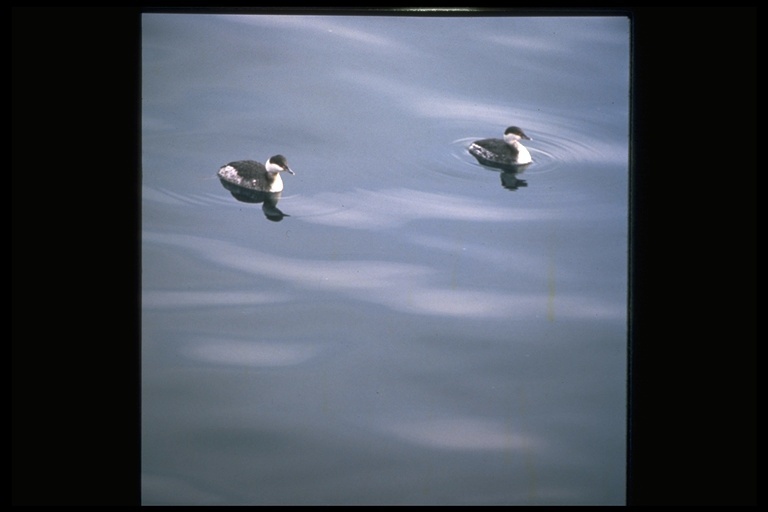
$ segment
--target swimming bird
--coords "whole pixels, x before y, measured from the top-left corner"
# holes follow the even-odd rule
[[[507,169],[515,169],[533,162],[529,150],[518,141],[522,139],[533,140],[525,134],[521,128],[514,126],[510,126],[505,130],[503,139],[484,139],[475,141],[469,146],[468,150],[481,164],[498,168]]]
[[[279,154],[269,158],[265,164],[251,160],[244,160],[231,162],[223,166],[218,170],[217,175],[225,186],[231,191],[233,187],[244,189],[248,192],[259,192],[274,193],[283,191],[283,183],[280,173],[287,172],[294,175],[294,171],[290,169],[284,156]]]

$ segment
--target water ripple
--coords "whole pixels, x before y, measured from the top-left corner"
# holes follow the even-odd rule
[[[556,213],[543,209],[530,208],[526,209],[482,204],[461,195],[429,192],[404,188],[393,188],[375,191],[362,189],[345,193],[329,192],[303,198],[292,205],[292,216],[316,223],[358,229],[371,229],[384,228],[403,224],[413,220],[434,219],[486,222],[510,222],[552,218]]]
[[[523,170],[526,175],[533,175],[547,173],[554,171],[566,171],[577,164],[604,164],[617,162],[628,164],[628,146],[625,141],[614,144],[585,135],[590,132],[589,123],[585,121],[577,122],[553,116],[546,124],[546,129],[525,129],[532,139],[525,144],[532,156],[534,162]],[[468,151],[469,145],[476,140],[494,136],[477,134],[450,141],[447,153],[454,162],[458,161],[463,165],[441,167],[441,172],[458,177],[476,177],[477,169],[490,169],[478,163]],[[593,127],[596,133],[604,131]]]
[[[233,203],[225,195],[209,193],[199,194],[184,193],[167,189],[162,187],[152,187],[144,185],[142,189],[142,199],[146,202],[152,202],[178,206],[185,205],[200,206],[204,206],[217,204],[222,205],[229,205]]]
[[[454,450],[523,450],[533,448],[537,443],[533,438],[512,430],[506,425],[498,421],[491,421],[474,418],[447,418],[442,420],[425,420],[413,422],[402,422],[391,425],[388,429],[394,435],[415,444],[436,448]]]
[[[168,309],[179,308],[242,305],[254,305],[269,304],[287,300],[287,297],[271,293],[229,291],[225,292],[208,292],[172,291],[144,290],[142,294],[142,307],[146,309]]]
[[[312,358],[318,350],[314,347],[309,345],[287,345],[283,342],[268,342],[225,340],[207,340],[186,347],[183,351],[188,358],[208,363],[237,366],[262,367],[275,367],[299,364]]]
[[[202,258],[246,275],[279,280],[303,290],[322,290],[345,294],[355,299],[385,306],[393,310],[422,315],[462,318],[486,318],[525,319],[536,317],[560,318],[623,319],[626,312],[621,304],[589,299],[580,294],[520,293],[466,288],[462,289],[446,288],[436,283],[436,271],[428,266],[384,261],[355,260],[331,261],[284,257],[276,258],[271,254],[204,237],[144,232],[144,243],[167,244],[192,251]],[[158,305],[158,297],[149,294],[150,304]],[[260,301],[262,297],[248,295],[246,299]],[[180,297],[172,296],[176,304],[184,301]],[[194,293],[189,302],[196,304]],[[203,295],[203,299],[210,299],[210,295]],[[242,302],[244,297],[234,297]]]

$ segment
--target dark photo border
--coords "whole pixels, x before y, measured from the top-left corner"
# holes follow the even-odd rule
[[[12,12],[12,371],[12,504],[17,505],[138,505],[140,501],[140,188],[137,170],[140,166],[140,15],[150,7],[79,8],[13,7]],[[630,321],[627,498],[628,505],[756,505],[756,182],[756,8],[551,7],[552,15],[626,12],[633,25]]]

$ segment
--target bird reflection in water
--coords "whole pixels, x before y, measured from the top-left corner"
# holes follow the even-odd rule
[[[520,176],[528,166],[529,164],[524,165],[507,166],[493,165],[485,165],[488,169],[493,168],[493,170],[500,171],[500,176],[501,186],[506,189],[514,191],[520,188],[528,186],[527,181],[521,178]]]
[[[282,192],[268,192],[249,189],[230,182],[225,179],[220,177],[221,183],[232,195],[236,199],[241,202],[255,204],[261,203],[263,212],[268,220],[275,221],[281,221],[285,216],[289,216],[276,207],[281,196]]]
[[[516,190],[521,187],[527,187],[527,181],[523,180],[518,177],[519,171],[502,171],[500,176],[501,178],[501,185],[505,188],[509,190]]]

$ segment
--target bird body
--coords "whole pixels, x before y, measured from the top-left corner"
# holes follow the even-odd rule
[[[221,181],[229,185],[227,188],[231,190],[231,186],[240,187],[249,191],[272,193],[283,191],[283,183],[280,173],[285,172],[295,174],[289,167],[285,158],[281,155],[276,155],[269,158],[265,164],[252,160],[243,160],[230,162],[219,169],[217,174]]]
[[[532,162],[532,158],[528,149],[519,142],[520,139],[532,140],[520,128],[512,126],[506,129],[503,139],[493,138],[479,140],[475,141],[469,146],[468,150],[481,164],[504,169],[514,169]]]

